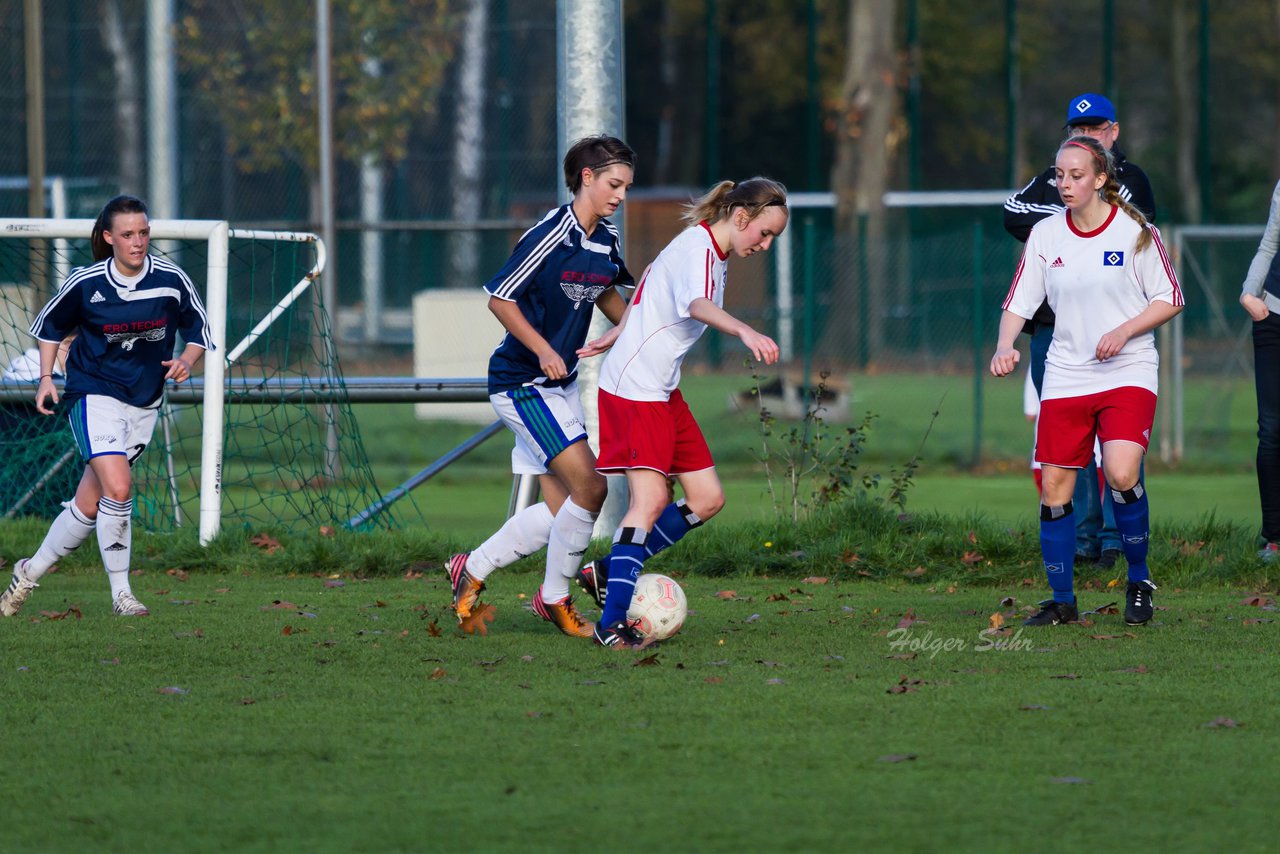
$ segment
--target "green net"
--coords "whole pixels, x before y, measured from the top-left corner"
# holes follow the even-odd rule
[[[311,240],[232,231],[229,250],[226,332],[226,398],[224,408],[224,449],[221,461],[221,526],[291,531],[342,525],[381,498],[344,385],[328,317],[320,301],[319,278],[312,275],[317,253]],[[30,402],[39,373],[33,338],[26,332],[33,317],[72,268],[91,262],[87,239],[33,240],[12,229],[0,229],[0,307],[0,351],[7,389],[26,387],[0,404],[0,509],[9,517],[20,514],[53,515],[73,493],[83,468],[65,418],[39,416]],[[178,401],[177,395],[163,407],[151,443],[134,467],[136,519],[145,530],[167,531],[197,522],[200,504],[203,403]],[[154,240],[151,252],[181,265],[205,298],[209,244],[200,240]],[[328,391],[330,403],[307,403],[309,389]],[[367,522],[368,526],[393,526],[394,518],[386,512]],[[263,403],[261,388],[281,390]]]

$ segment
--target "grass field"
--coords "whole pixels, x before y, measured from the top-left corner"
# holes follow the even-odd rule
[[[982,457],[977,467],[971,465],[974,440],[972,379],[956,375],[892,375],[855,376],[849,380],[852,417],[874,414],[859,465],[859,472],[887,477],[919,452],[920,463],[907,496],[907,510],[948,514],[981,512],[1006,525],[1036,519],[1036,497],[1028,466],[1032,430],[1021,414],[1021,383],[987,379],[983,386]],[[1187,381],[1187,456],[1177,465],[1165,464],[1153,453],[1147,464],[1154,522],[1195,523],[1212,513],[1217,519],[1255,527],[1259,521],[1257,487],[1252,469],[1256,429],[1252,386],[1215,380]],[[730,396],[751,386],[750,376],[687,376],[681,385],[709,439],[729,500],[719,524],[773,517],[774,509],[760,461],[764,447],[757,413],[750,409],[735,411],[729,405]],[[406,512],[407,520],[422,518],[434,529],[472,538],[486,536],[504,517],[510,493],[509,437],[502,433],[413,493],[421,514]],[[415,421],[408,406],[370,405],[356,409],[379,483],[388,490],[475,432],[479,425]],[[779,421],[772,446],[775,457],[786,447],[777,435],[793,426]],[[776,492],[785,494],[781,478],[775,477]]]
[[[0,621],[6,746],[0,777],[14,802],[5,831],[5,850],[587,851],[621,845],[633,850],[981,850],[1152,847],[1164,850],[1268,850],[1273,842],[1277,710],[1268,687],[1279,675],[1273,605],[1246,589],[1161,590],[1156,622],[1132,631],[1108,613],[1085,625],[984,637],[995,613],[1015,624],[1037,593],[1018,585],[954,589],[887,583],[808,583],[792,578],[682,579],[694,611],[683,634],[648,651],[610,652],[555,634],[516,595],[537,585],[530,575],[496,575],[490,593],[498,614],[486,637],[461,635],[448,621],[446,585],[436,576],[373,579],[150,572],[133,580],[154,616],[136,621],[110,618],[101,574],[51,575],[19,618]],[[1091,609],[1114,598],[1096,591],[1081,599]]]
[[[980,465],[968,466],[973,439],[971,384],[943,377],[855,378],[854,409],[876,413],[855,472],[881,479],[862,499],[816,509],[797,522],[775,509],[762,463],[759,421],[726,405],[740,379],[690,376],[685,385],[715,453],[730,502],[720,518],[653,562],[685,585],[693,614],[676,639],[643,652],[606,651],[556,634],[526,608],[539,580],[537,556],[493,576],[487,598],[498,610],[487,636],[464,636],[452,625],[439,561],[500,525],[510,491],[507,438],[495,439],[417,491],[394,531],[336,536],[233,524],[207,549],[190,530],[135,538],[135,589],[154,615],[137,621],[112,618],[96,551],[89,542],[46,579],[19,618],[0,621],[1,725],[7,738],[0,782],[15,800],[1,850],[586,851],[621,845],[642,850],[1061,850],[1071,847],[1270,850],[1279,716],[1268,687],[1278,677],[1275,579],[1254,557],[1257,505],[1250,410],[1235,395],[1215,428],[1194,434],[1203,454],[1177,467],[1150,460],[1157,620],[1132,630],[1114,613],[1093,614],[1088,624],[1018,633],[1023,614],[1044,595],[1019,388],[989,384]],[[475,431],[471,425],[415,422],[407,406],[368,406],[357,410],[378,483],[387,490]],[[0,524],[0,557],[10,564],[39,544],[45,523],[28,518]],[[1122,599],[1103,574],[1084,568],[1076,575],[1083,610]],[[903,513],[886,501],[889,483],[919,450]],[[784,499],[780,435],[791,426],[776,424],[771,455],[774,493]],[[1195,407],[1226,399],[1206,384],[1191,396]],[[1011,630],[981,634],[1001,619]]]

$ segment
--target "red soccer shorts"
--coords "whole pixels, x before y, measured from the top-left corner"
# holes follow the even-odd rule
[[[1037,425],[1035,459],[1040,464],[1069,468],[1083,468],[1092,459],[1095,437],[1102,443],[1117,440],[1130,441],[1147,450],[1158,397],[1149,390],[1136,387],[1122,387],[1093,394],[1042,401]]]
[[[668,476],[710,469],[715,465],[702,432],[679,391],[673,391],[668,401],[632,401],[601,390],[598,396],[600,427],[600,452],[596,469],[603,472],[615,472],[639,468],[651,469]]]

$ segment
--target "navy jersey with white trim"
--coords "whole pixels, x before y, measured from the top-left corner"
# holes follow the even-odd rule
[[[74,399],[89,394],[109,396],[134,406],[147,407],[157,405],[163,390],[166,368],[160,362],[173,359],[177,333],[181,332],[184,342],[212,350],[206,312],[189,278],[177,265],[149,254],[144,260],[144,269],[134,281],[122,281],[110,258],[73,271],[59,291],[31,323],[30,331],[39,341],[60,342],[72,333],[78,334],[68,353],[64,398]]]
[[[525,318],[546,339],[565,363],[568,376],[556,381],[546,379],[536,355],[508,332],[492,355],[489,364],[489,394],[500,393],[530,383],[563,386],[576,379],[577,351],[585,342],[595,301],[611,286],[631,286],[633,280],[622,259],[616,226],[603,218],[590,236],[586,235],[569,203],[553,210],[522,236],[504,267],[484,287],[490,295],[516,303]]]

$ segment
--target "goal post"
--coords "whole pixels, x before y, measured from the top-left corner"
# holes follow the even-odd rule
[[[198,391],[171,387],[151,449],[135,468],[135,500],[144,529],[166,530],[182,526],[184,518],[198,518],[200,544],[209,544],[228,520],[261,529],[344,525],[358,510],[381,499],[353,414],[317,282],[325,265],[325,246],[315,234],[231,228],[227,221],[151,220],[152,254],[172,256],[202,293],[215,352],[207,355]],[[33,343],[26,330],[31,318],[63,282],[53,272],[91,263],[87,245],[94,221],[85,219],[0,219],[0,368],[17,361]],[[13,382],[32,378],[6,374],[4,399],[9,407],[21,409]],[[0,454],[21,454],[22,447],[7,448],[8,435],[0,437]],[[392,526],[394,519],[379,517],[374,526]],[[325,402],[316,404],[312,390],[323,390]]]

